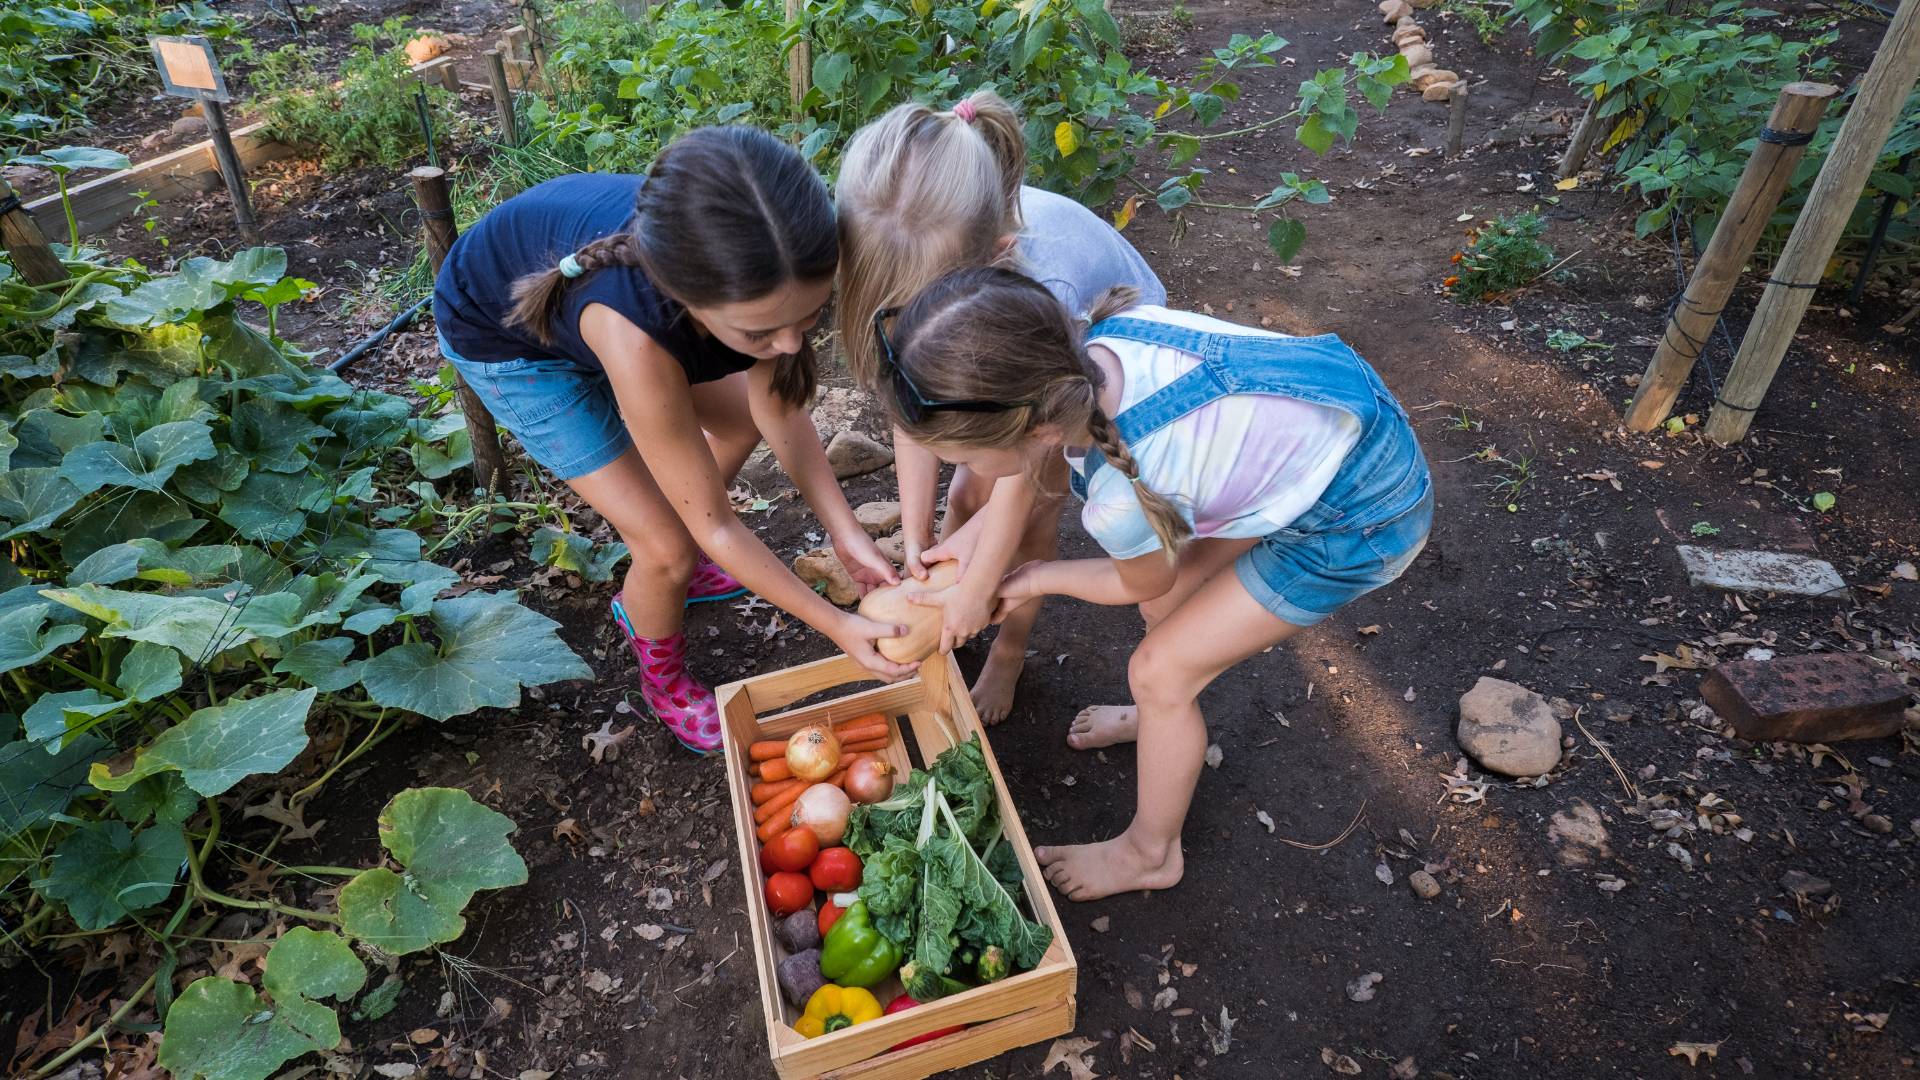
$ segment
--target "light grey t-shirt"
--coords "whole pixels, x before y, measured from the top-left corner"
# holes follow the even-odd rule
[[[1101,217],[1071,198],[1025,185],[1021,190],[1021,211],[1026,226],[1017,243],[1025,273],[1045,286],[1074,316],[1082,316],[1107,288],[1123,285],[1139,290],[1139,305],[1165,306],[1165,287],[1135,248]]]

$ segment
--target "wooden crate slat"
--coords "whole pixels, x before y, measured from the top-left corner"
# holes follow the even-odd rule
[[[915,1080],[992,1058],[1011,1048],[1028,1045],[1071,1032],[1075,1019],[1075,1003],[1069,999],[1009,1016],[932,1042],[821,1074],[818,1080]]]
[[[115,225],[136,213],[146,197],[163,202],[220,188],[222,182],[210,141],[202,141],[68,189],[79,231],[87,236]],[[232,141],[243,168],[292,155],[294,148],[265,138],[265,121],[232,130]],[[63,215],[57,193],[28,203],[26,208],[42,221],[60,220]]]

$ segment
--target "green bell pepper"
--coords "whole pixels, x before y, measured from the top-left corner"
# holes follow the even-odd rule
[[[821,947],[820,971],[826,978],[839,985],[866,988],[876,985],[895,973],[902,960],[901,949],[872,926],[864,901],[858,901],[846,910],[828,931]]]

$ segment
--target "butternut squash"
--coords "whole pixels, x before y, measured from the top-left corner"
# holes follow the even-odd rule
[[[897,663],[911,663],[925,659],[937,649],[941,635],[942,613],[940,608],[912,604],[909,599],[911,594],[938,591],[949,587],[959,579],[958,564],[950,561],[935,564],[929,568],[928,580],[924,581],[903,575],[901,584],[874,590],[861,600],[857,610],[860,615],[878,622],[900,624],[908,626],[908,633],[902,637],[883,639],[877,642],[877,649],[887,659]]]

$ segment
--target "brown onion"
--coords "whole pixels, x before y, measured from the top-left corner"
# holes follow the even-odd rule
[[[883,760],[868,756],[861,756],[848,769],[843,788],[853,804],[871,804],[881,802],[890,797],[895,787],[894,772],[892,766]]]
[[[824,781],[837,770],[841,756],[840,743],[828,725],[816,724],[799,729],[789,738],[785,756],[788,765],[795,777],[809,781]]]
[[[831,784],[818,783],[809,787],[797,798],[789,822],[795,828],[808,828],[813,832],[822,847],[838,846],[844,835],[852,805],[845,792]]]

